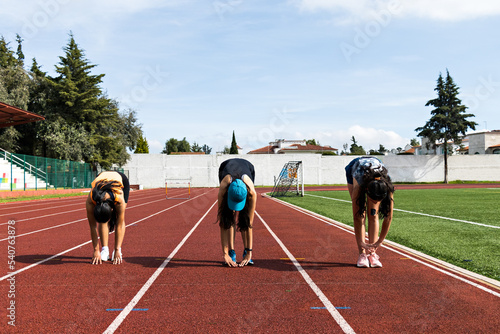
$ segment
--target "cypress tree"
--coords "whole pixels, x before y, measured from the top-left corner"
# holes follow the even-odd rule
[[[235,137],[235,133],[233,129],[233,132],[231,146],[229,152],[229,154],[238,154],[238,149]]]

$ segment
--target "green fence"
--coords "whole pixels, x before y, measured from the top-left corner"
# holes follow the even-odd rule
[[[0,173],[2,177],[2,189],[18,190],[35,189],[49,189],[68,188],[72,189],[79,188],[90,188],[92,182],[96,175],[96,171],[92,171],[91,165],[87,163],[63,160],[18,154],[14,154],[1,150],[0,155],[2,161]]]

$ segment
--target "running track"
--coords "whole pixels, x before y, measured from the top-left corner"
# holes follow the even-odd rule
[[[2,305],[0,332],[40,333],[262,333],[494,333],[500,328],[500,290],[496,287],[453,273],[388,246],[379,251],[385,268],[378,269],[355,268],[356,248],[352,233],[325,220],[300,211],[269,198],[259,196],[254,227],[254,267],[223,268],[216,214],[217,189],[192,189],[191,200],[165,199],[164,189],[132,191],[126,215],[127,230],[123,247],[125,264],[117,266],[107,263],[96,266],[89,264],[92,253],[88,224],[86,220],[83,197],[23,202],[0,205],[0,265],[1,273],[0,290]],[[15,272],[13,280],[8,267],[8,220],[15,220]],[[8,310],[13,281],[15,291],[15,327],[8,325]],[[235,248],[240,261],[242,252],[241,239],[238,234]]]

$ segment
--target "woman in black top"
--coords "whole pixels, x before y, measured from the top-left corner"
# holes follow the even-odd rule
[[[231,267],[239,266],[236,261],[236,254],[234,250],[235,225],[241,233],[244,246],[243,259],[239,265],[240,267],[253,264],[252,257],[253,235],[253,222],[257,196],[254,186],[255,172],[254,167],[249,161],[242,159],[237,158],[224,161],[220,166],[219,171],[219,176],[220,186],[218,196],[218,215],[217,219],[219,223],[221,235],[221,242],[224,260],[224,263]]]

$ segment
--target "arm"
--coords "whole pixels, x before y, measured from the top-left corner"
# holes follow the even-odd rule
[[[93,204],[89,193],[89,195],[86,201],[86,209],[91,235],[93,249],[93,253],[92,264],[102,264],[101,256],[99,248],[99,241],[97,229],[97,224],[93,212],[95,205]]]
[[[123,241],[125,233],[126,226],[125,221],[125,215],[126,203],[121,198],[121,202],[115,204],[115,211],[116,209],[117,219],[115,229],[115,255],[113,260],[113,264],[122,264],[122,257],[121,248]]]

